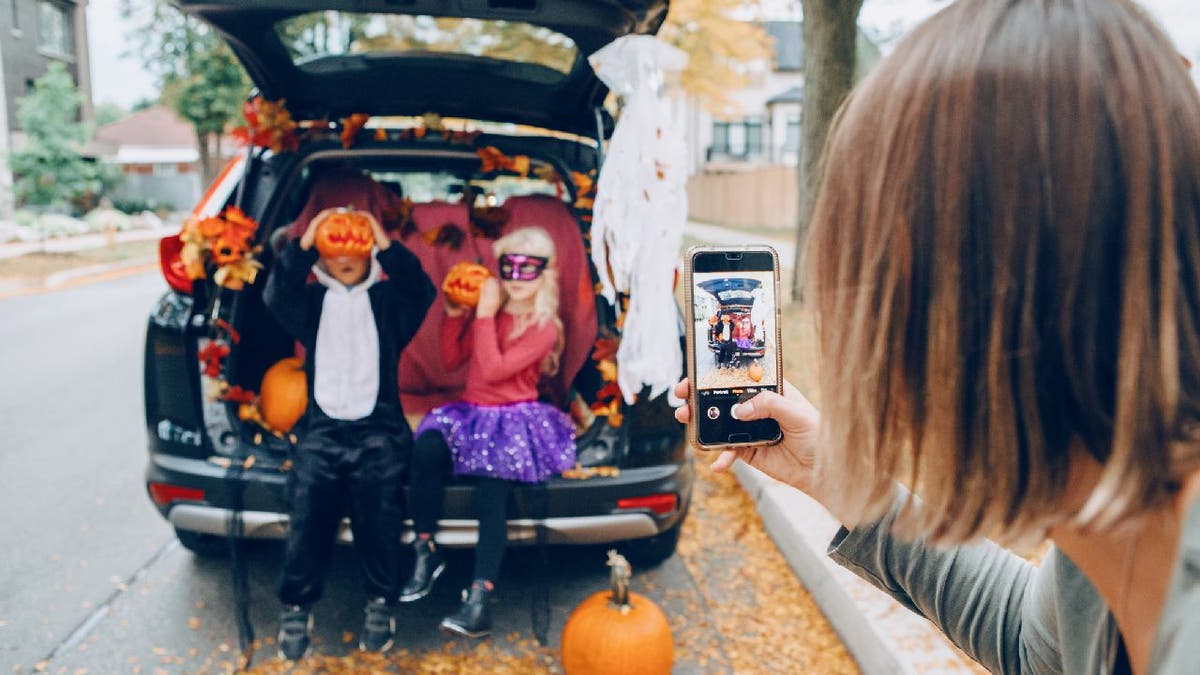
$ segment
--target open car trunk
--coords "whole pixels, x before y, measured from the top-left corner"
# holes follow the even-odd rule
[[[529,157],[532,170],[526,175],[483,169],[475,149],[449,141],[365,141],[347,151],[334,139],[306,143],[297,153],[255,156],[242,190],[233,190],[218,203],[238,204],[260,223],[261,262],[265,265],[257,281],[241,292],[222,296],[236,303],[218,308],[239,335],[227,359],[228,385],[258,392],[265,371],[280,360],[297,354],[297,345],[276,322],[262,302],[261,292],[277,249],[286,238],[299,236],[306,221],[319,209],[351,203],[380,215],[393,237],[415,251],[436,286],[454,261],[490,258],[492,237],[473,235],[455,244],[438,240],[474,230],[479,226],[460,199],[466,185],[480,193],[479,204],[495,204],[506,209],[510,227],[533,225],[547,229],[556,243],[560,264],[560,316],[566,329],[561,375],[543,391],[544,399],[560,406],[577,421],[579,460],[584,466],[617,465],[626,468],[656,465],[682,453],[681,433],[663,397],[624,407],[602,361],[613,357],[600,348],[596,338],[615,338],[615,316],[606,302],[598,302],[594,293],[594,274],[585,246],[590,205],[581,207],[572,181],[552,179],[596,168],[596,150],[583,142],[545,136],[516,137],[484,134],[476,144]],[[284,461],[289,444],[250,421],[238,419],[239,406],[205,394],[193,402],[175,401],[181,392],[174,388],[159,390],[151,376],[147,384],[148,409],[173,410],[181,423],[193,416],[184,412],[190,407],[201,414],[196,421],[217,454],[239,456],[245,447],[268,465]],[[402,404],[413,426],[427,410],[460,397],[465,370],[444,372],[437,341],[443,311],[440,301],[436,303],[399,364]],[[195,284],[191,311],[214,316],[213,285]],[[387,222],[385,211],[399,204],[401,195],[412,200],[410,223]],[[174,368],[154,330],[148,343],[157,356],[147,369]],[[209,451],[197,442],[194,452],[204,457]],[[325,177],[343,175],[320,190]],[[188,369],[186,354],[179,352],[181,368]],[[208,392],[199,382],[191,391]]]
[[[666,15],[667,0],[238,0],[173,0],[180,9],[209,23],[227,40],[263,96],[269,99],[286,99],[289,112],[297,119],[334,119],[358,112],[373,115],[420,115],[426,113],[521,124],[593,137],[609,133],[613,120],[600,108],[608,91],[587,64],[587,57],[614,39],[627,34],[656,32]]]

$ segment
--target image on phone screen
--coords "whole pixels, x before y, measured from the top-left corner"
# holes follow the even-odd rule
[[[698,254],[692,280],[694,372],[697,404],[696,416],[700,443],[705,445],[773,441],[778,435],[778,426],[772,421],[746,422],[733,419],[731,409],[734,404],[764,390],[777,390],[778,384],[775,280],[773,269],[722,269],[718,271],[700,271],[722,266],[724,255]],[[741,265],[734,263],[729,267],[748,266],[756,257],[771,261],[769,254],[745,255]],[[705,264],[705,258],[719,258],[711,264]]]

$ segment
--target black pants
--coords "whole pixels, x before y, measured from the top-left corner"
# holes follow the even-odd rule
[[[407,442],[397,433],[350,423],[326,424],[307,430],[293,455],[293,465],[288,477],[288,493],[290,501],[290,524],[283,571],[278,590],[280,599],[286,604],[308,606],[320,598],[342,516],[348,512],[351,522],[355,550],[363,570],[368,595],[394,601],[398,595],[400,546],[404,515],[401,483],[410,452]]]
[[[437,523],[442,511],[444,482],[451,472],[450,450],[441,433],[430,430],[420,435],[414,444],[409,489],[410,508],[416,533],[432,535],[437,531]],[[495,478],[479,477],[475,487],[475,505],[479,526],[473,578],[495,582],[498,577],[507,542],[507,504],[514,482]]]

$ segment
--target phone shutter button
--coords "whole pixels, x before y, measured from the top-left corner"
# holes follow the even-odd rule
[[[743,432],[744,433],[733,433],[728,435],[728,442],[732,444],[739,443],[747,443],[751,441],[751,434]]]

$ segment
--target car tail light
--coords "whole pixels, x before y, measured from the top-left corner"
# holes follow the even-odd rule
[[[183,246],[179,233],[161,239],[159,246],[160,264],[163,275],[169,286],[176,291],[185,294],[191,294],[193,289],[193,280],[187,275],[185,266],[181,258],[181,253]]]
[[[163,483],[148,483],[148,490],[153,501],[160,506],[166,506],[176,501],[204,501],[205,495],[204,490]]]
[[[667,514],[676,510],[678,506],[678,496],[673,493],[665,493],[646,496],[618,499],[617,508],[621,510],[649,510],[657,514]]]

